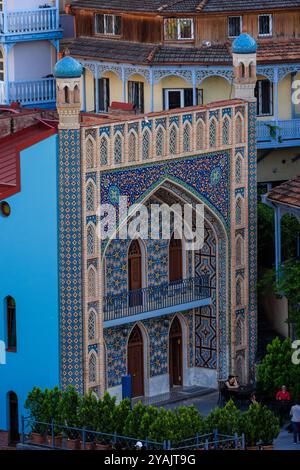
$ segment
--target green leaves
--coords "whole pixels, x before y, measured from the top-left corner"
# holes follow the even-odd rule
[[[274,439],[277,437],[280,431],[279,421],[267,407],[260,404],[252,404],[247,411],[240,416],[239,423],[239,432],[245,434],[246,444],[248,446],[254,446],[259,443],[265,445],[272,444]]]
[[[221,434],[232,435],[236,432],[238,432],[239,426],[239,421],[241,414],[240,410],[237,408],[232,400],[229,400],[223,408],[214,408],[204,421],[204,427],[206,431],[210,433],[217,429]]]

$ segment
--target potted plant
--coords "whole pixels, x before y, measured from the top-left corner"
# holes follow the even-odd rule
[[[45,443],[45,434],[47,429],[46,425],[41,423],[44,419],[44,392],[38,387],[34,387],[32,391],[28,393],[27,399],[26,399],[24,407],[29,410],[32,421],[31,438],[33,443],[39,445]]]
[[[95,431],[97,426],[97,399],[94,394],[90,391],[86,396],[81,397],[79,405],[78,414],[80,427],[89,430],[85,434],[85,449],[90,450],[94,449],[95,435],[93,431]],[[84,447],[83,440],[83,436],[82,434],[81,446],[82,450]]]
[[[76,450],[80,448],[79,430],[75,429],[79,427],[79,418],[78,414],[80,402],[80,398],[78,394],[73,386],[69,385],[64,392],[63,391],[59,406],[60,406],[60,414],[62,422],[67,426],[64,430],[64,432],[67,436],[67,448],[71,450]]]
[[[51,423],[51,426],[48,426],[48,432],[47,441],[48,445],[54,445],[54,447],[61,447],[62,443],[62,428],[60,423],[62,422],[61,416],[60,412],[61,412],[60,402],[62,397],[62,391],[56,386],[52,389],[45,389],[44,396],[44,406],[45,420],[47,423]],[[54,434],[54,439],[52,438]]]
[[[103,398],[97,402],[96,428],[97,432],[106,434],[104,433],[113,434],[116,430],[116,417],[117,419],[116,410],[116,398],[110,396],[108,392],[105,392]],[[110,449],[111,445],[109,436],[97,434],[95,447],[97,450]]]
[[[245,433],[246,447],[247,450],[267,449],[273,448],[273,441],[278,435],[280,431],[279,422],[277,418],[274,415],[267,407],[260,404],[252,404],[246,412],[242,414],[239,424],[240,433]]]

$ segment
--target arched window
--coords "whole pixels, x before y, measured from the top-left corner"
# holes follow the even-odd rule
[[[241,65],[241,77],[244,78],[245,78],[245,65],[242,61],[240,67]]]
[[[6,299],[6,317],[7,333],[6,331],[7,339],[7,350],[12,352],[16,351],[17,346],[16,323],[16,303],[14,299],[10,296],[9,295]]]
[[[197,150],[201,150],[204,149],[205,145],[205,127],[204,123],[201,119],[197,122],[196,133],[196,146]]]
[[[90,267],[88,273],[88,297],[91,298],[95,298],[96,296],[96,272],[94,268],[92,267]]]
[[[15,392],[11,391],[7,394],[8,398],[8,415],[9,419],[8,423],[9,429],[9,442],[11,443],[15,443],[20,440],[19,429],[19,417],[18,402],[18,398]]]
[[[186,152],[190,152],[191,133],[191,129],[189,124],[188,123],[184,126],[183,135],[183,151]]]
[[[75,85],[74,90],[74,102],[76,103],[80,103],[80,91],[78,85]]]
[[[236,225],[241,225],[243,220],[243,203],[241,198],[238,198],[236,202]]]
[[[175,239],[174,233],[170,241],[169,248],[169,278],[170,282],[181,280],[183,278],[182,255],[182,243],[180,239]]]
[[[86,143],[86,165],[87,169],[93,169],[95,166],[95,145],[91,138],[88,138],[87,142]]]
[[[164,132],[162,128],[163,127],[159,127],[156,134],[156,156],[159,157],[164,155]]]
[[[87,186],[86,193],[86,207],[87,211],[92,212],[95,210],[95,186],[93,182],[91,181],[90,181]]]
[[[241,156],[238,156],[236,160],[235,171],[235,183],[237,184],[241,184],[243,180],[243,161]]]
[[[239,114],[235,120],[235,140],[237,144],[238,144],[242,143],[244,139],[243,136],[243,121],[240,115]]]
[[[107,137],[103,135],[101,138],[100,143],[100,159],[101,165],[103,165],[104,166],[108,164],[108,141]]]
[[[222,128],[222,137],[223,145],[229,145],[230,143],[230,122],[227,116],[226,116],[223,121]]]
[[[239,278],[236,283],[236,306],[239,307],[243,306],[243,284],[242,279]]]
[[[256,72],[256,68],[254,63],[253,65],[252,61],[249,66],[249,78],[255,78]]]
[[[176,155],[177,153],[178,144],[177,143],[177,129],[174,124],[170,129],[169,136],[169,151],[170,155]]]
[[[65,86],[64,89],[64,99],[65,103],[69,104],[70,102],[70,91],[68,86]]]
[[[87,229],[87,254],[90,255],[94,255],[95,251],[95,238],[96,232],[95,234],[95,229],[94,225],[90,224]]]
[[[129,162],[133,162],[136,161],[137,151],[137,139],[136,134],[132,131],[129,136],[128,143],[128,158]]]
[[[89,314],[88,321],[88,339],[91,340],[95,340],[96,336],[96,313],[93,311],[92,310]]]
[[[150,157],[150,132],[146,129],[143,134],[142,141],[142,159],[144,160],[148,160]]]
[[[91,353],[89,360],[89,382],[91,383],[95,383],[96,381],[96,367],[97,361],[96,357],[94,353]]]
[[[217,144],[217,123],[215,119],[211,119],[209,127],[209,144],[210,148],[215,148]]]
[[[114,162],[115,164],[119,164],[122,163],[123,158],[123,150],[122,139],[120,135],[118,134],[117,134],[114,141]]]
[[[236,241],[236,266],[241,266],[243,263],[243,240],[240,235]]]
[[[128,285],[130,293],[130,306],[136,306],[142,304],[142,294],[141,290],[142,286],[142,255],[140,245],[137,240],[133,240],[129,246],[128,257]]]
[[[242,318],[238,318],[236,325],[236,345],[238,346],[242,346],[244,343],[244,322]]]
[[[4,81],[4,62],[3,51],[1,47],[0,48],[0,81]]]

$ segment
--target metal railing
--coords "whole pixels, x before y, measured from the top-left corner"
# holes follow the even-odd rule
[[[162,442],[157,442],[147,438],[143,439],[125,436],[115,433],[107,433],[96,431],[86,428],[81,428],[58,424],[53,421],[51,423],[42,421],[38,421],[30,417],[22,417],[22,425],[21,440],[22,444],[35,445],[42,447],[57,449],[113,449],[124,450],[135,449],[136,441],[142,441],[144,448],[150,450],[223,450],[227,449],[238,450],[245,450],[245,440],[244,436],[219,434],[217,430],[212,433],[203,435],[197,434],[193,437],[176,443],[166,440]],[[37,441],[35,436],[39,437]]]
[[[53,7],[41,8],[29,10],[20,10],[4,12],[1,12],[0,17],[0,28],[2,34],[15,34],[38,33],[53,31],[58,29],[59,25],[57,12],[57,8]]]
[[[18,102],[25,105],[31,104],[40,103],[54,102],[56,98],[56,93],[55,78],[44,78],[44,79],[9,82],[8,87],[8,96],[9,102]]]
[[[170,307],[193,302],[198,300],[210,298],[210,293],[209,276],[201,276],[168,283],[164,283],[159,285],[126,292],[116,295],[108,295],[104,297],[104,321],[109,321],[146,312],[154,311]]]
[[[276,120],[265,121],[257,120],[257,140],[258,144],[265,144],[265,145],[269,144],[272,146],[283,146],[290,141],[300,140],[300,119],[292,119],[288,120],[284,120],[274,121]]]

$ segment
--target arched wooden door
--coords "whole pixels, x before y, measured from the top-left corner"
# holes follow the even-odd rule
[[[142,334],[140,328],[136,325],[132,331],[128,343],[128,374],[130,374],[132,378],[132,397],[144,396],[144,362],[143,343],[143,339]]]
[[[183,276],[182,261],[182,243],[180,239],[175,239],[173,235],[170,241],[169,248],[169,281],[171,282],[181,280]]]
[[[19,441],[19,435],[18,414],[18,400],[17,395],[13,392],[9,392],[8,396],[9,416],[9,437],[10,443],[13,443]]]
[[[179,319],[176,316],[172,323],[169,335],[169,367],[170,383],[170,387],[182,385],[183,381],[182,376],[183,375],[182,370],[182,331]]]
[[[133,240],[130,245],[128,253],[128,261],[129,293],[129,302],[130,306],[137,306],[142,304],[142,294],[140,290],[142,287],[142,262],[141,251],[139,243],[137,240]]]

